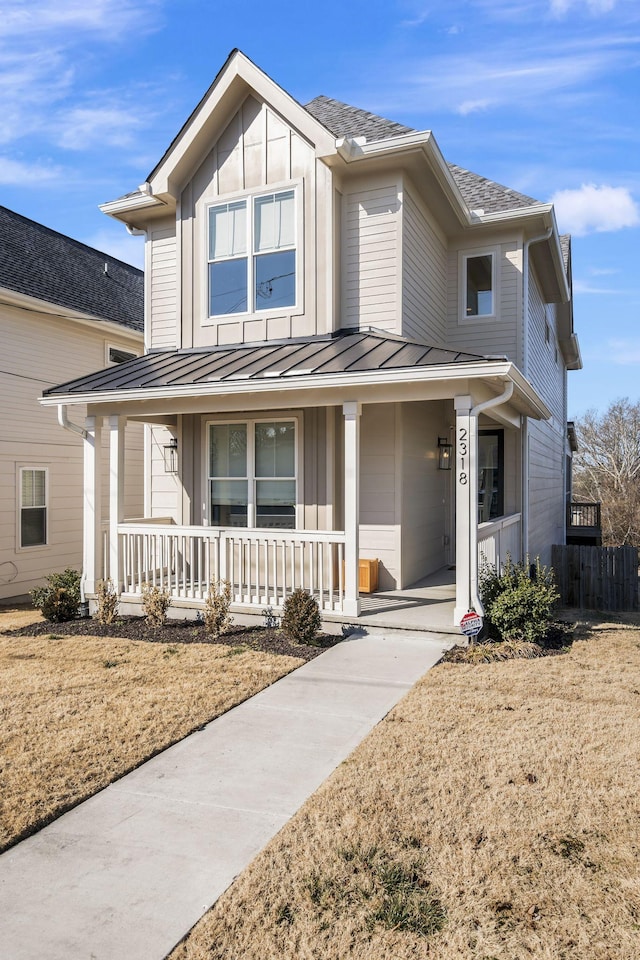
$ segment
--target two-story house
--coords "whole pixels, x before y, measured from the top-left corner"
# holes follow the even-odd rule
[[[0,600],[25,596],[48,575],[68,567],[80,568],[83,557],[83,409],[74,411],[81,424],[64,431],[58,427],[56,409],[45,409],[37,402],[44,388],[103,366],[114,366],[143,353],[143,271],[0,206],[0,398],[3,414],[0,430]],[[142,512],[143,426],[131,426],[127,438],[128,483],[125,494],[127,516],[136,517]]]
[[[471,608],[478,609],[478,557],[550,556],[550,544],[565,541],[564,474],[566,431],[566,371],[581,366],[572,317],[569,240],[558,235],[553,208],[444,161],[431,131],[417,131],[322,96],[303,106],[236,50],[141,188],[101,208],[146,237],[146,354],[138,360],[45,391],[45,405],[87,404],[85,455],[87,520],[85,570],[87,593],[107,573],[133,604],[146,580],[168,586],[178,607],[198,607],[212,579],[229,579],[237,609],[278,608],[294,586],[312,589],[326,615],[359,615],[358,558],[378,558],[382,589],[403,588],[448,565],[456,567],[455,623]],[[123,426],[131,420],[147,423],[152,438],[144,523],[125,523]],[[100,513],[98,436],[106,429],[110,439],[109,518]],[[105,518],[110,524],[105,548],[99,532]]]

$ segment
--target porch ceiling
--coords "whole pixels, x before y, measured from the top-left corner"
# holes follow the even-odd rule
[[[515,409],[530,416],[545,418],[550,414],[531,386],[505,358],[493,358],[421,344],[370,329],[300,339],[196,349],[151,352],[141,357],[45,390],[42,399],[44,405],[81,403],[118,405],[150,400],[154,409],[177,410],[176,401],[190,400],[192,406],[207,403],[208,398],[241,397],[246,407],[247,394],[273,404],[273,393],[286,403],[333,404],[349,400],[393,400],[441,398],[467,392],[470,380],[489,384],[489,397],[505,379],[516,381]]]

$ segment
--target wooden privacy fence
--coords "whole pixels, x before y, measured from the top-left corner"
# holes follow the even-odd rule
[[[569,545],[553,545],[552,550],[552,562],[562,602],[565,606],[607,611],[635,611],[639,609],[638,596],[638,549],[630,546],[607,547]]]

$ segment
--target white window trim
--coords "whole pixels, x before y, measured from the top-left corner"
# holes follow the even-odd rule
[[[49,467],[41,464],[19,463],[16,467],[16,501],[17,505],[16,516],[16,553],[29,552],[50,548],[49,522],[50,514],[49,479]],[[43,471],[45,475],[45,542],[41,544],[37,544],[26,546],[22,545],[22,473],[26,471]]]
[[[303,280],[304,258],[303,242],[304,236],[304,224],[303,211],[304,205],[303,182],[300,178],[263,186],[251,192],[242,191],[218,195],[204,206],[202,247],[204,254],[205,274],[202,307],[203,326],[240,321],[250,318],[260,319],[271,314],[280,317],[298,315],[304,312],[303,302],[304,294]],[[295,304],[285,307],[255,309],[252,301],[254,273],[253,265],[254,217],[254,201],[262,197],[285,192],[292,189],[294,193],[296,239],[293,248],[296,254]],[[215,315],[209,315],[209,264],[213,261],[209,260],[209,211],[217,206],[238,201],[245,200],[247,204],[247,294],[253,308],[243,312]]]
[[[241,414],[207,418],[203,424],[204,441],[203,486],[204,495],[203,504],[203,521],[206,526],[216,526],[211,523],[211,508],[209,486],[210,477],[209,470],[209,426],[241,423],[251,427],[248,431],[247,444],[247,480],[248,484],[247,527],[237,530],[248,530],[255,529],[256,497],[255,455],[254,430],[257,423],[295,421],[295,445],[294,460],[296,471],[294,479],[296,487],[295,526],[294,530],[304,530],[304,503],[302,498],[303,484],[303,415],[301,410],[286,412],[280,411],[276,414],[262,413],[258,416],[248,416]],[[273,531],[292,532],[289,528],[268,528]]]
[[[458,323],[463,324],[480,324],[492,320],[496,320],[500,317],[499,303],[500,262],[499,246],[460,250],[458,254]],[[493,294],[492,303],[492,313],[479,315],[466,315],[467,291],[466,287],[467,275],[467,263],[469,259],[488,255],[492,256],[492,290]]]
[[[121,346],[115,343],[109,342],[105,342],[105,366],[118,366],[119,363],[110,359],[110,354],[111,350],[116,350],[132,354],[131,358],[137,358],[141,356],[140,350],[126,346]]]

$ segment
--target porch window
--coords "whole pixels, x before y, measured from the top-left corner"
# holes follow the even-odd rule
[[[47,468],[20,468],[20,547],[42,546],[47,544]]]
[[[296,523],[297,484],[296,469],[296,423],[293,419],[209,424],[209,469],[210,523],[216,526],[263,527],[295,529]]]
[[[209,208],[209,317],[294,306],[296,301],[296,215],[295,190],[290,190],[216,205]]]
[[[481,430],[478,435],[478,522],[482,523],[504,515],[504,435],[502,430]]]

